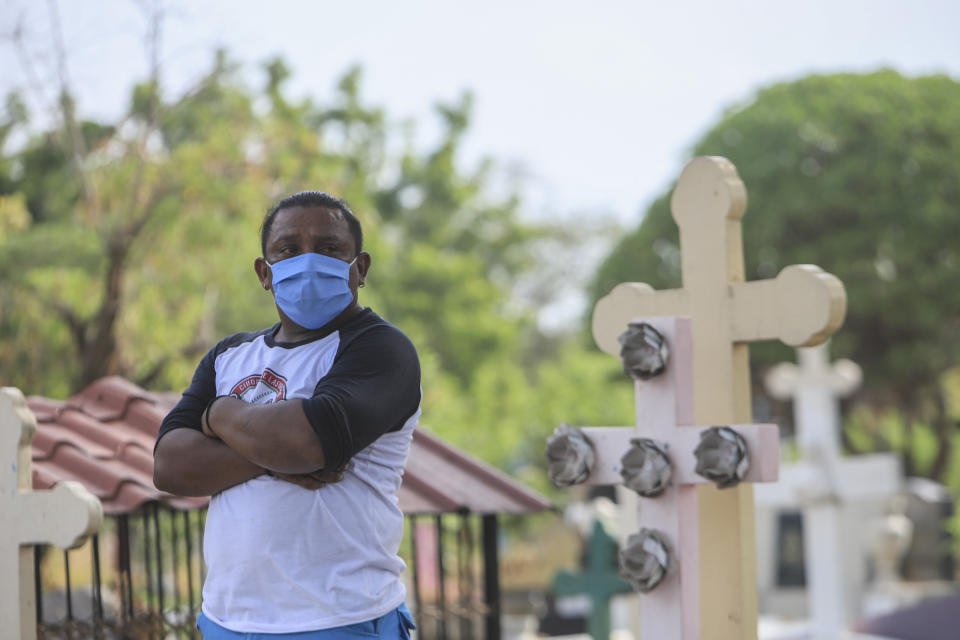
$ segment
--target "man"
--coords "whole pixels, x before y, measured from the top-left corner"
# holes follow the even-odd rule
[[[266,215],[261,232],[262,255],[254,264],[261,287],[272,292],[280,322],[267,330],[228,336],[206,354],[178,405],[164,418],[155,448],[155,486],[176,495],[212,495],[204,535],[204,559],[208,568],[198,626],[206,638],[272,638],[276,634],[292,634],[288,639],[408,638],[412,622],[404,604],[405,589],[399,579],[405,565],[397,556],[404,524],[396,497],[420,408],[420,368],[415,348],[400,331],[358,303],[358,287],[363,287],[372,259],[362,248],[362,227],[344,202],[328,194],[311,191],[295,194],[281,201]]]

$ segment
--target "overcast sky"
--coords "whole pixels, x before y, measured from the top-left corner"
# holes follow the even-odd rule
[[[521,170],[529,213],[606,212],[634,224],[647,204],[675,179],[693,142],[732,105],[748,100],[757,88],[815,72],[868,71],[890,66],[910,76],[938,72],[960,77],[960,2],[866,0],[630,2],[512,1],[314,1],[212,0],[169,5],[163,36],[164,74],[171,91],[186,85],[209,65],[211,48],[222,45],[253,71],[257,62],[279,53],[293,69],[291,92],[330,99],[337,78],[356,62],[366,69],[362,90],[369,101],[383,105],[394,120],[415,118],[424,144],[437,132],[431,105],[440,100],[454,100],[467,88],[475,93],[475,110],[464,162],[490,155],[506,172]],[[145,74],[144,19],[140,5],[130,0],[60,0],[62,26],[68,48],[70,73],[84,112],[104,117],[116,116],[126,105],[130,84]],[[20,18],[36,36],[31,45],[42,47],[49,22],[45,3],[7,0],[0,11],[0,33],[7,33]],[[25,82],[12,49],[5,41],[0,48],[0,88],[4,92]]]
[[[292,69],[290,93],[329,101],[338,78],[355,63],[364,67],[362,92],[368,104],[383,105],[392,121],[416,120],[417,141],[426,146],[439,132],[433,104],[457,100],[465,89],[475,93],[474,113],[461,166],[468,169],[483,156],[495,160],[501,185],[520,175],[525,214],[533,217],[586,215],[635,227],[649,203],[676,179],[693,143],[732,106],[748,101],[758,88],[813,73],[866,72],[889,67],[911,76],[943,72],[960,79],[960,2],[953,0],[805,0],[646,1],[400,0],[381,1],[201,0],[167,4],[162,41],[164,84],[173,96],[209,68],[214,48],[225,47],[257,80],[258,63],[280,54]],[[83,114],[111,119],[126,109],[131,83],[146,76],[145,10],[154,0],[58,0],[69,71]],[[48,2],[4,0],[0,14],[0,93],[30,84],[7,36],[19,22],[26,26],[34,61],[33,82],[52,82]],[[584,298],[579,289],[610,246],[610,238],[584,243],[577,269],[564,277],[569,292],[541,313],[542,325],[567,326],[582,312]]]

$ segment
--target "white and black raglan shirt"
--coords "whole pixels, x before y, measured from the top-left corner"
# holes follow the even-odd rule
[[[406,592],[399,578],[406,565],[397,555],[403,532],[403,517],[396,500],[412,438],[420,413],[420,365],[414,346],[400,330],[365,308],[327,334],[303,343],[279,343],[273,339],[280,325],[259,332],[237,334],[224,339],[206,354],[178,405],[164,419],[157,440],[175,428],[200,429],[200,415],[214,397],[229,394],[256,404],[298,400],[320,439],[329,470],[351,463],[342,481],[312,491],[264,474],[212,496],[204,533],[204,557],[208,572],[203,589],[203,613],[214,622],[233,631],[252,633],[291,633],[336,627],[377,618],[402,604]]]

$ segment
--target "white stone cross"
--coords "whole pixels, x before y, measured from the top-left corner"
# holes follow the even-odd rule
[[[792,346],[818,345],[842,324],[847,301],[841,281],[812,265],[786,266],[774,280],[744,282],[740,220],[746,208],[746,192],[731,162],[719,157],[697,157],[685,166],[672,196],[671,208],[680,236],[683,288],[658,292],[641,283],[621,283],[595,305],[592,332],[601,350],[619,356],[618,337],[633,318],[657,316],[690,316],[693,322],[693,419],[698,424],[743,424],[751,421],[748,341],[778,339]],[[757,637],[757,601],[752,490],[748,484],[722,491],[702,484],[696,489],[699,525],[700,598],[702,638],[722,640],[750,640]]]
[[[0,524],[0,640],[34,640],[36,636],[36,613],[34,571],[34,545],[50,543],[64,549],[76,547],[99,529],[102,519],[102,508],[98,499],[77,482],[60,482],[50,491],[32,491],[31,445],[36,429],[36,421],[21,392],[14,388],[0,388]]]
[[[770,370],[764,380],[768,393],[776,399],[792,400],[797,441],[801,459],[799,463],[784,466],[781,482],[757,491],[757,502],[765,507],[803,507],[805,569],[808,605],[815,639],[837,638],[861,612],[859,600],[865,575],[867,550],[862,528],[844,514],[852,509],[862,515],[866,503],[876,504],[878,517],[884,502],[900,490],[901,471],[899,458],[893,454],[872,454],[843,459],[841,452],[838,399],[851,394],[860,385],[862,374],[860,367],[852,361],[842,359],[830,365],[827,343],[817,347],[797,349],[799,364],[781,363]]]
[[[636,382],[636,428],[616,427],[584,427],[583,431],[594,447],[595,463],[586,484],[614,485],[621,483],[621,458],[630,447],[632,438],[643,437],[655,441],[669,456],[672,468],[671,484],[663,493],[657,497],[637,498],[637,521],[641,526],[657,530],[666,541],[677,564],[677,570],[653,590],[640,596],[640,637],[661,640],[699,640],[702,636],[700,617],[700,565],[698,554],[698,514],[695,485],[711,482],[695,472],[696,460],[694,453],[703,430],[709,426],[693,427],[692,334],[690,318],[660,318],[634,319],[651,325],[665,337],[671,353],[664,374],[649,380]],[[729,425],[746,440],[750,464],[743,482],[773,482],[777,480],[779,441],[777,425]]]
[[[799,366],[792,363],[780,363],[768,372],[764,380],[766,389],[773,398],[793,401],[797,440],[802,458],[826,457],[834,460],[841,456],[839,410],[836,399],[849,396],[861,385],[862,372],[858,364],[843,358],[830,365],[828,353],[828,347],[826,342],[816,347],[797,349]]]

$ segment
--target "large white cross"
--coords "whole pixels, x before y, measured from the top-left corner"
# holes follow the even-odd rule
[[[746,208],[746,192],[731,162],[719,157],[697,157],[685,166],[672,196],[671,208],[680,236],[683,288],[659,292],[641,283],[621,283],[595,305],[592,332],[601,350],[619,356],[618,337],[633,318],[656,316],[690,316],[693,322],[693,419],[698,424],[741,424],[751,422],[748,341],[777,339],[794,346],[819,344],[841,325],[847,301],[841,281],[811,264],[784,268],[774,280],[744,282],[740,220]],[[752,491],[749,485],[724,490],[702,485],[696,489],[699,524],[700,600],[702,638],[721,640],[752,640],[757,634],[757,601]]]
[[[36,612],[33,556],[35,544],[52,544],[64,549],[76,547],[99,529],[102,519],[102,508],[98,499],[77,482],[60,482],[50,491],[32,491],[31,445],[36,429],[36,420],[28,408],[21,392],[14,388],[1,388],[0,393],[0,635],[3,640],[34,640],[36,636]]]
[[[892,454],[872,454],[843,459],[841,453],[838,399],[854,392],[862,380],[861,368],[849,359],[829,363],[827,343],[819,346],[797,350],[799,364],[781,363],[769,371],[764,380],[768,393],[777,399],[792,400],[800,463],[784,465],[781,482],[757,490],[757,504],[780,508],[801,506],[803,510],[804,548],[808,603],[814,639],[839,637],[861,611],[857,596],[862,592],[867,551],[862,528],[850,528],[854,523],[845,514],[853,507],[861,514],[866,502],[882,507],[883,501],[899,492],[902,475],[899,458]]]
[[[633,320],[647,322],[666,338],[670,353],[666,371],[660,376],[635,384],[636,410],[636,428],[614,427],[587,427],[582,429],[594,447],[595,463],[586,484],[621,484],[621,459],[630,447],[632,438],[642,437],[654,440],[669,456],[672,468],[671,484],[660,496],[637,499],[637,521],[644,527],[654,529],[665,538],[677,563],[677,570],[652,591],[640,596],[640,638],[662,640],[698,640],[703,637],[700,619],[700,565],[697,535],[699,529],[695,485],[710,482],[695,472],[696,460],[694,453],[704,427],[693,427],[693,399],[692,376],[693,355],[691,322],[689,318],[642,318]],[[772,482],[777,480],[779,441],[777,425],[728,425],[740,434],[747,443],[750,465],[743,482]]]

